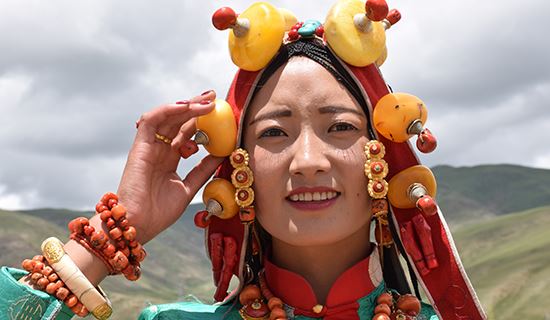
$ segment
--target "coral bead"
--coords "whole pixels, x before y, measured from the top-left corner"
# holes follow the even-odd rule
[[[67,297],[67,298],[64,302],[66,306],[70,308],[74,306],[78,303],[78,298],[73,294]]]
[[[212,17],[212,22],[215,28],[219,30],[224,30],[229,28],[237,22],[237,15],[234,10],[228,7],[222,7],[215,12]]]
[[[391,294],[386,292],[383,292],[377,299],[377,304],[385,304],[389,306],[391,306],[393,303],[393,298]]]
[[[45,265],[43,262],[36,261],[34,264],[33,268],[33,272],[41,272]]]
[[[108,240],[107,236],[102,230],[98,230],[93,233],[90,238],[90,243],[94,248],[99,249],[103,248],[103,247],[106,243]]]
[[[107,203],[107,206],[110,208],[112,208],[118,204],[118,200],[114,199],[109,199]]]
[[[87,236],[91,236],[92,234],[95,230],[96,229],[92,226],[84,226],[83,229],[85,235]]]
[[[401,18],[401,14],[397,9],[393,9],[391,10],[390,10],[386,18],[390,23],[392,25],[396,24]]]
[[[122,232],[120,228],[116,227],[109,231],[109,234],[111,238],[117,240],[121,238],[122,236]]]
[[[195,215],[194,220],[195,225],[199,228],[201,228],[203,229],[209,226],[211,220],[208,218],[208,214],[209,215],[207,211],[203,210],[204,211],[200,211]]]
[[[24,259],[26,260],[23,260],[22,265],[23,269],[27,271],[27,272],[31,272],[33,269],[33,264],[32,260],[28,259]]]
[[[107,227],[110,229],[114,227],[116,223],[114,219],[113,218],[109,218],[109,220],[108,218],[106,222],[105,222]]]
[[[261,293],[259,288],[255,285],[246,285],[242,290],[239,296],[239,301],[242,305],[246,305],[253,302],[253,301],[261,298]]]
[[[379,304],[375,307],[374,312],[376,314],[382,313],[387,315],[391,315],[391,309],[389,305],[387,304]]]
[[[390,316],[384,313],[378,313],[373,316],[372,320],[391,320]]]
[[[424,153],[429,153],[436,149],[437,145],[437,141],[435,137],[431,132],[429,129],[424,129],[420,134],[417,140],[416,145],[419,151],[423,152]]]
[[[122,217],[118,222],[118,226],[124,230],[126,230],[129,226],[130,224],[127,218],[126,217]]]
[[[366,14],[370,21],[380,21],[384,19],[388,14],[388,6],[385,0],[367,0],[365,6]]]
[[[117,205],[111,209],[113,219],[117,221],[121,219],[122,217],[126,215],[126,208],[122,205],[119,204]]]
[[[431,196],[427,195],[426,195],[417,200],[416,206],[422,211],[425,217],[435,215],[437,212],[437,207],[436,203]]]
[[[46,288],[46,286],[50,283],[47,278],[41,278],[37,281],[37,285],[41,290],[42,288],[42,290]]]
[[[56,273],[52,273],[52,274],[48,276],[48,280],[53,283],[54,282],[56,282],[59,278],[57,274]]]
[[[56,292],[55,296],[60,300],[65,300],[70,293],[69,290],[63,287],[60,287]]]
[[[283,307],[283,303],[282,300],[276,297],[273,297],[269,299],[268,304],[268,308],[272,310],[277,307],[281,308]]]
[[[114,200],[118,201],[118,196],[115,194],[111,192],[106,192],[102,197],[100,201],[105,205],[107,205],[109,200],[112,199],[116,199]]]
[[[45,289],[48,294],[53,295],[57,289],[57,287],[55,283],[51,282],[46,286],[46,289]]]
[[[286,319],[286,312],[280,307],[276,307],[272,309],[271,308],[270,318],[268,319],[272,320],[275,320]]]
[[[53,269],[49,266],[45,266],[42,271],[41,273],[45,276],[47,277],[53,273]]]
[[[124,238],[129,241],[131,241],[135,240],[136,236],[136,229],[132,226],[128,227],[128,230],[124,231],[123,234]]]
[[[120,271],[124,270],[128,265],[129,263],[128,259],[122,252],[118,251],[119,252],[116,252],[114,257],[110,260],[110,264],[114,267],[115,270]]]
[[[103,254],[108,257],[106,258],[112,259],[114,256],[116,252],[116,249],[114,245],[112,244],[108,244],[103,250]]]
[[[104,222],[105,222],[110,218],[112,217],[112,214],[110,210],[105,210],[100,213],[100,219]]]
[[[407,295],[402,295],[398,300],[396,305],[398,309],[410,316],[415,316],[419,314],[420,313],[421,305],[419,299],[413,295],[409,294],[405,294]]]

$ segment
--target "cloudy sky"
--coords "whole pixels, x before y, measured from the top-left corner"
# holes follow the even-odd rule
[[[157,105],[187,98],[209,89],[216,89],[223,97],[236,68],[231,64],[227,49],[227,33],[215,30],[210,23],[211,14],[220,6],[231,6],[238,12],[244,10],[252,1],[202,1],[180,0],[145,1],[127,0],[108,1],[90,0],[1,0],[0,9],[0,209],[23,209],[43,207],[91,208],[105,191],[116,190],[128,151],[135,133],[134,122],[145,111]],[[456,166],[509,163],[550,169],[550,43],[548,39],[550,4],[547,0],[502,1],[452,0],[393,0],[388,3],[402,12],[403,20],[388,32],[389,57],[382,69],[386,79],[396,91],[412,93],[422,98],[429,107],[428,125],[440,140],[438,150],[421,160],[427,165],[448,164]],[[290,9],[302,20],[313,18],[323,21],[333,1],[288,1],[272,1],[272,4]],[[182,174],[198,160],[196,156],[181,165]]]

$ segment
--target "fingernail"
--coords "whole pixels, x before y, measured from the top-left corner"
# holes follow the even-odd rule
[[[211,100],[203,100],[199,103],[202,105],[207,105],[211,103]]]
[[[203,96],[204,96],[212,92],[214,90],[209,90],[204,92],[200,95]]]
[[[188,104],[191,102],[188,100],[184,100],[180,101],[177,101],[176,104]]]

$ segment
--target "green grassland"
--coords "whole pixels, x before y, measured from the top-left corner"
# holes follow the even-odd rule
[[[550,208],[548,206],[502,216],[480,223],[471,223],[454,231],[454,236],[460,253],[472,282],[477,291],[478,295],[488,314],[490,319],[504,320],[509,319],[550,319]]]

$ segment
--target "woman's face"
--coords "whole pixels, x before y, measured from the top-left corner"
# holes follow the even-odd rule
[[[367,191],[367,180],[364,174],[365,156],[363,150],[367,140],[367,121],[364,113],[359,105],[348,92],[329,72],[312,60],[302,57],[292,59],[277,71],[257,93],[248,110],[245,121],[244,146],[251,155],[250,166],[254,173],[255,206],[258,220],[266,231],[279,240],[294,246],[325,245],[346,239],[370,221],[370,201]]]

